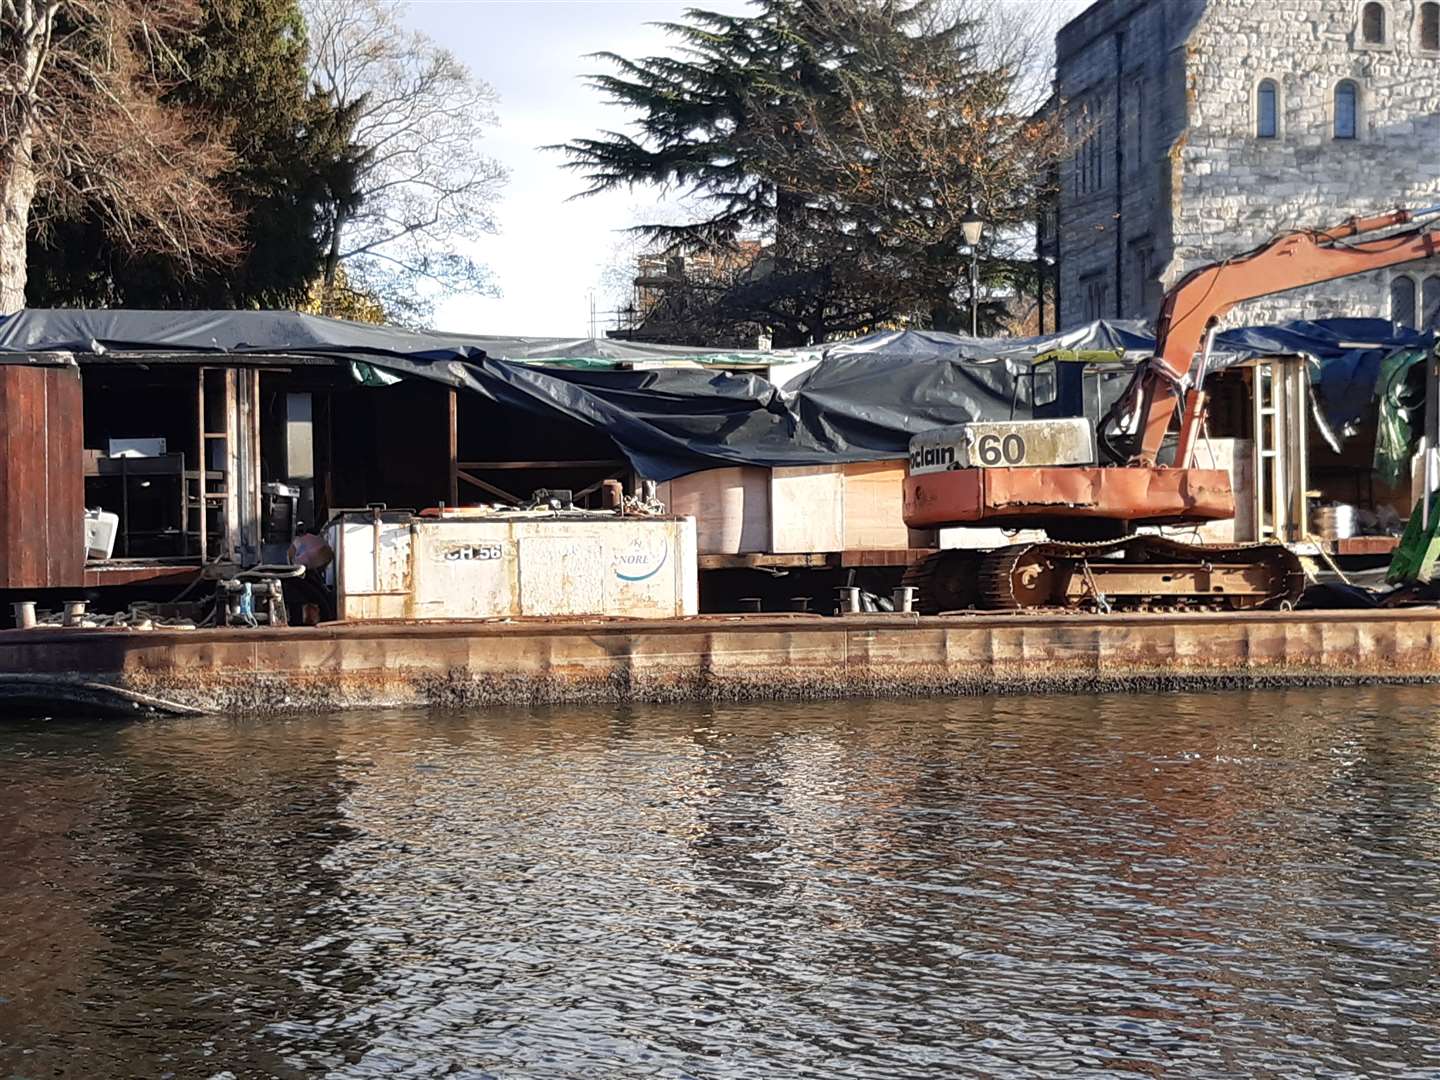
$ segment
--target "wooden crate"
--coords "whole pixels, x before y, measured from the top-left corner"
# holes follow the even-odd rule
[[[910,531],[902,521],[903,485],[907,464],[904,459],[828,466],[773,468],[741,467],[703,471],[661,484],[657,495],[675,515],[695,515],[701,555],[760,553],[789,554],[867,550],[901,550],[936,546],[934,531]]]
[[[777,553],[835,552],[844,549],[844,466],[782,467],[770,470],[770,552]]]

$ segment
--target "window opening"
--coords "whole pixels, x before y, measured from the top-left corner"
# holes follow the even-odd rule
[[[1385,12],[1382,4],[1373,0],[1364,6],[1362,16],[1362,39],[1367,44],[1385,44]]]
[[[1357,138],[1358,122],[1358,88],[1352,80],[1343,80],[1335,89],[1334,134],[1335,139],[1353,139]]]
[[[1278,133],[1278,88],[1274,80],[1266,79],[1259,84],[1257,91],[1257,136],[1261,138],[1276,138]]]
[[[1392,279],[1390,290],[1391,320],[1403,328],[1416,329],[1416,288],[1414,280],[1408,276],[1400,275]]]
[[[1095,321],[1104,317],[1108,307],[1108,284],[1102,277],[1096,276],[1084,281],[1086,302],[1086,321]]]
[[[1435,330],[1440,330],[1440,274],[1434,274],[1425,279],[1422,291],[1422,317],[1421,324],[1424,329]]]
[[[1153,266],[1153,244],[1148,240],[1132,243],[1130,251],[1133,277],[1130,308],[1142,316],[1149,317],[1149,302],[1150,284]]]
[[[1143,77],[1137,77],[1133,83],[1134,97],[1134,140],[1132,158],[1132,170],[1138,170],[1144,157],[1145,145],[1144,132],[1146,119],[1145,110],[1145,83]]]

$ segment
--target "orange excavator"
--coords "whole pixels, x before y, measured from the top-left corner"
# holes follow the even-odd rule
[[[1138,368],[1126,391],[1096,426],[1085,419],[979,422],[923,433],[911,441],[910,473],[904,483],[904,520],[911,529],[971,526],[1045,530],[1048,540],[983,551],[943,550],[907,568],[905,583],[916,586],[921,611],[1058,609],[1121,610],[1170,609],[1231,610],[1291,606],[1306,584],[1300,560],[1282,544],[1191,544],[1133,531],[1139,525],[1192,525],[1235,517],[1235,504],[1228,471],[1195,467],[1196,443],[1206,416],[1204,385],[1212,335],[1221,316],[1244,301],[1440,254],[1440,236],[1433,224],[1392,231],[1439,212],[1439,207],[1351,219],[1331,229],[1287,231],[1249,252],[1193,270],[1165,295],[1158,322],[1156,352]],[[1171,464],[1162,464],[1176,426]]]

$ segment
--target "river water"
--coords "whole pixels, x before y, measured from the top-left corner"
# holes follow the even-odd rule
[[[430,713],[381,712],[285,721],[5,722],[0,743],[0,1077],[846,1077],[1055,1076],[1440,1077],[1440,716],[1433,687],[1195,695],[1017,698]]]

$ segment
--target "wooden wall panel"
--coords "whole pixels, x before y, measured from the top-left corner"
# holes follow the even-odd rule
[[[769,469],[751,466],[706,470],[677,478],[669,482],[668,505],[671,514],[696,517],[698,550],[700,554],[731,554],[765,552],[770,542]]]
[[[777,467],[770,470],[771,553],[836,552],[844,548],[844,475],[842,465],[806,467]]]
[[[83,527],[79,524],[84,510],[82,381],[78,369],[50,368],[46,381],[46,437],[47,473],[47,570],[48,579],[54,586],[68,586],[82,583],[85,558]]]
[[[903,519],[903,482],[907,472],[907,460],[896,460],[845,464],[844,469],[844,546],[848,549],[902,549],[911,546],[911,537]]]
[[[0,588],[39,588],[80,586],[83,581],[83,419],[80,376],[76,368],[25,364],[0,364]]]
[[[23,586],[28,584],[43,585],[47,575],[37,570],[37,555],[43,552],[47,537],[42,533],[48,519],[38,515],[36,503],[43,497],[43,459],[37,463],[35,449],[38,415],[44,412],[43,373],[36,369],[14,365],[0,365],[0,473],[4,474],[4,501],[0,509],[0,585]]]

